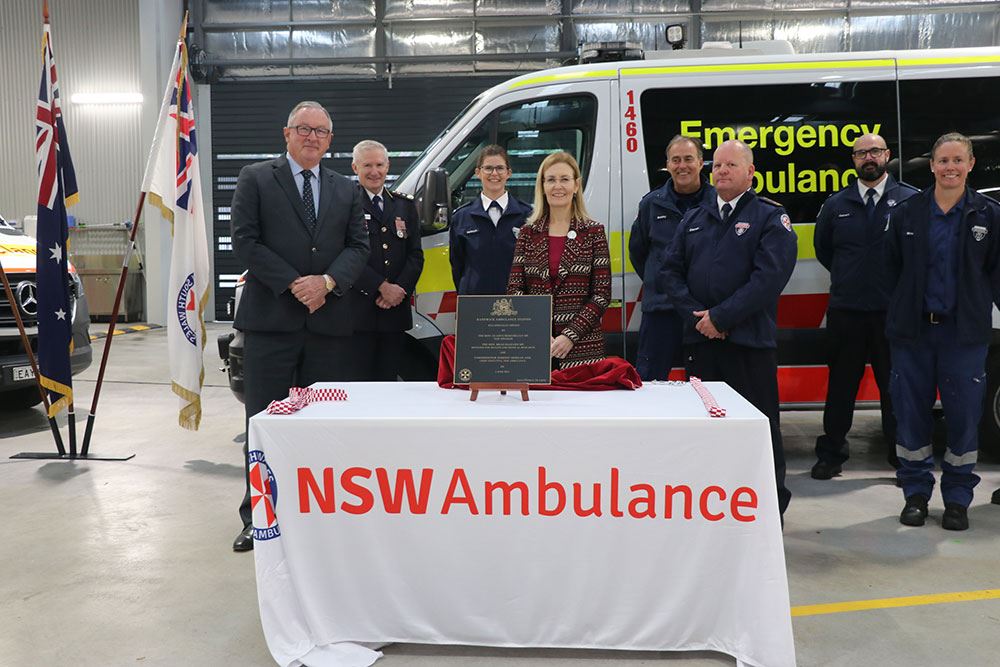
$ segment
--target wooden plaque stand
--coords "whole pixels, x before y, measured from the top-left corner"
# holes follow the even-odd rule
[[[520,391],[522,401],[529,401],[528,393],[529,383],[497,383],[473,382],[469,384],[470,392],[470,401],[476,401],[480,390],[500,390],[500,395],[506,395],[508,390],[515,391]]]

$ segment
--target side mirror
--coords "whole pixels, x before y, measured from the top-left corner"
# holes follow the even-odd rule
[[[447,229],[450,224],[451,211],[448,187],[448,175],[446,170],[442,168],[435,168],[425,174],[422,197],[419,203],[422,231],[426,234],[434,233]]]

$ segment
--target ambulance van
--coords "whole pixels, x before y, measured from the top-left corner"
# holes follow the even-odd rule
[[[560,149],[574,154],[582,168],[587,209],[607,227],[613,268],[613,302],[603,318],[610,353],[634,359],[641,309],[641,281],[628,260],[627,239],[641,197],[664,182],[665,146],[676,133],[691,136],[704,145],[706,174],[710,173],[712,151],[724,140],[738,137],[754,149],[756,169],[754,188],[785,206],[798,234],[798,262],[779,304],[779,388],[783,407],[820,406],[824,402],[827,376],[823,328],[829,290],[829,273],[814,259],[813,238],[815,219],[824,199],[856,179],[849,154],[854,141],[865,132],[881,133],[892,151],[891,174],[920,189],[930,185],[929,150],[937,136],[957,130],[973,138],[977,161],[969,182],[981,193],[996,197],[1000,189],[1000,48],[794,55],[747,55],[735,49],[723,55],[602,63],[562,67],[524,75],[487,90],[470,103],[396,182],[395,188],[422,201],[425,265],[416,292],[406,378],[433,378],[439,341],[454,330],[456,297],[448,260],[448,223],[451,211],[480,192],[473,170],[479,149],[494,142],[507,148],[514,169],[507,188],[522,200],[532,202],[536,169],[547,153]],[[984,447],[1000,443],[1000,331],[988,358],[989,392],[983,423]],[[858,395],[863,402],[878,399],[870,368]]]
[[[7,275],[14,297],[12,304],[0,283],[0,411],[33,407],[41,402],[32,367],[24,349],[15,316],[15,308],[22,320],[32,347],[36,347],[37,328],[36,239],[23,234],[0,216],[0,263]],[[92,350],[89,335],[89,312],[81,281],[71,263],[70,268],[70,316],[72,321],[73,349],[71,353],[71,368],[74,375],[86,369],[92,362]]]

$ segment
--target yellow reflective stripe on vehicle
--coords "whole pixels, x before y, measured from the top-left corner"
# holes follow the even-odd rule
[[[895,61],[891,59],[871,59],[867,60],[822,61],[778,63],[735,63],[712,65],[687,65],[660,67],[623,68],[620,73],[624,76],[644,76],[658,74],[703,73],[718,72],[722,73],[729,72],[795,71],[823,69],[857,69],[881,67],[894,67]]]
[[[610,70],[602,70],[586,72],[569,72],[542,76],[511,83],[508,90],[510,90],[529,85],[569,81],[581,79],[618,77],[618,71],[614,69]]]
[[[452,291],[456,289],[452,279],[448,247],[437,247],[424,250],[424,267],[414,293],[419,294]],[[614,231],[609,236],[609,247],[612,275],[621,275],[625,273],[634,273],[635,269],[626,251],[631,232]],[[802,223],[793,225],[797,235],[797,260],[815,259],[815,251],[813,243],[815,223]]]
[[[609,252],[611,263],[611,271],[613,276],[622,275],[624,266],[626,272],[634,272],[634,268],[630,260],[624,250],[627,246],[630,232],[623,232],[617,231],[611,233],[609,239]]]
[[[934,65],[953,65],[976,64],[995,64],[1000,65],[1000,56],[996,55],[988,56],[970,56],[948,57],[912,58],[899,59],[898,64],[903,67],[908,67]]]
[[[815,223],[800,223],[798,224],[792,224],[797,236],[797,260],[816,259],[814,243],[814,239]]]
[[[415,290],[416,294],[451,291],[455,291],[449,258],[449,250],[447,246],[424,249],[424,266]]]
[[[36,252],[36,245],[16,244],[0,244],[0,254],[16,254],[25,253],[34,255]]]

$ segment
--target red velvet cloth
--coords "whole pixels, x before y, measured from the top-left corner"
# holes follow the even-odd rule
[[[621,357],[609,357],[599,361],[566,369],[555,370],[552,374],[552,385],[530,385],[531,390],[571,390],[594,391],[621,389],[635,389],[641,387],[642,382],[635,368]],[[440,387],[448,389],[455,388],[468,388],[468,385],[454,385],[455,335],[448,335],[441,342],[437,380]]]

